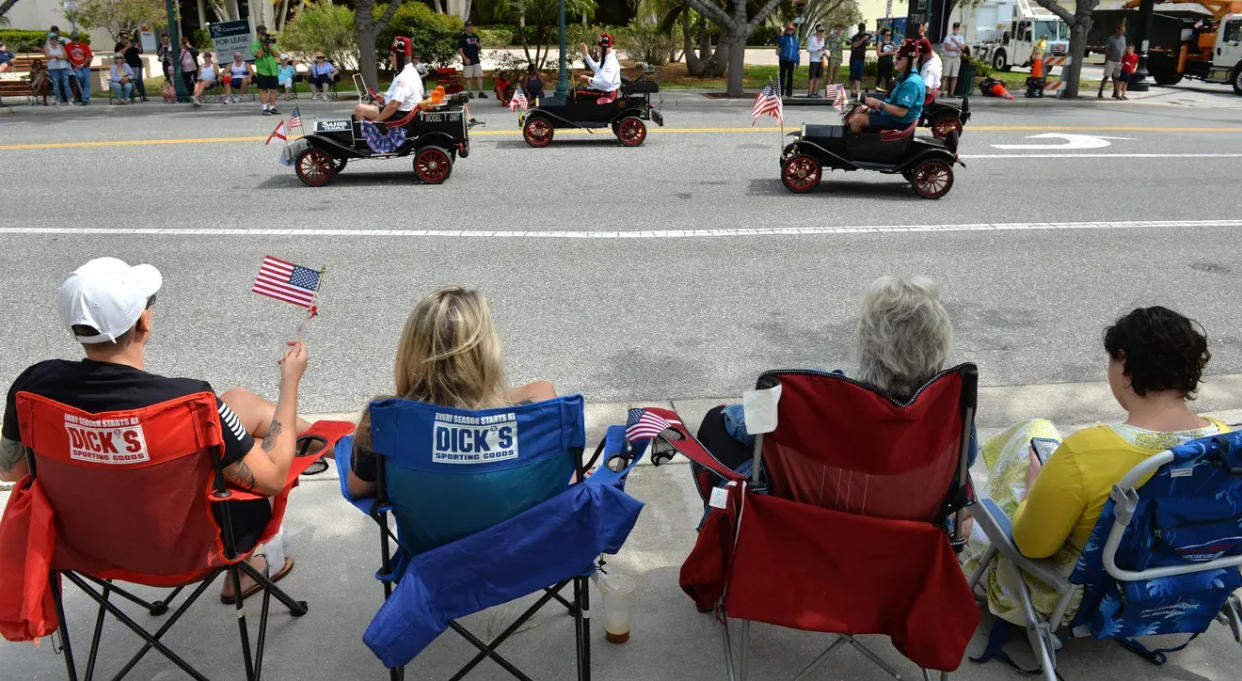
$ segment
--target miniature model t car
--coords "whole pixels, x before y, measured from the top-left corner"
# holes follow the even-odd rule
[[[784,148],[780,160],[782,182],[791,192],[804,193],[812,191],[821,180],[824,168],[847,170],[871,170],[889,174],[901,174],[922,198],[937,199],[948,193],[954,183],[953,166],[961,163],[956,152],[958,137],[956,131],[950,132],[946,140],[915,137],[916,123],[904,129],[854,134],[844,125],[804,125],[799,133],[794,133],[795,139]]]
[[[655,69],[644,69],[643,75],[633,80],[623,78],[619,91],[605,95],[589,91],[572,91],[564,97],[549,97],[538,99],[532,109],[521,116],[519,122],[525,140],[531,147],[545,147],[552,142],[555,128],[583,128],[587,129],[610,128],[622,145],[632,147],[641,146],[647,135],[646,121],[651,120],[663,127],[663,116],[655,105],[651,103],[651,94],[659,92],[658,82],[647,78],[655,73]]]
[[[923,127],[929,127],[932,133],[937,139],[944,140],[948,138],[950,132],[956,132],[960,138],[964,126],[970,118],[969,99],[952,97],[942,94],[935,94],[926,100],[921,115],[919,125]]]
[[[344,170],[349,160],[384,159],[414,156],[413,169],[420,182],[434,184],[441,183],[450,176],[454,160],[459,156],[465,158],[469,153],[468,126],[461,99],[464,94],[425,110],[420,107],[391,120],[366,123],[350,117],[315,121],[311,133],[290,144],[285,153],[300,180],[310,186],[322,186]]]

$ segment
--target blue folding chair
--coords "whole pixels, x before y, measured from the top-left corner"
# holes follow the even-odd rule
[[[472,411],[397,399],[373,402],[370,409],[373,448],[377,455],[377,499],[352,499],[346,483],[352,452],[352,438],[343,439],[335,449],[343,496],[379,524],[382,566],[376,576],[383,584],[385,601],[362,638],[388,668],[393,681],[404,678],[404,667],[444,630],[452,629],[480,651],[451,678],[456,681],[488,657],[521,681],[531,680],[495,650],[543,606],[556,600],[573,615],[579,681],[590,681],[589,579],[601,554],[618,552],[636,521],[642,504],[623,492],[625,478],[644,450],[629,448],[622,427],[612,427],[589,461],[584,462],[585,428],[581,394],[518,406]],[[543,594],[499,635],[487,643],[454,620],[541,590]],[[606,464],[588,477],[588,471],[602,456]],[[388,514],[394,516],[396,535],[389,529]],[[572,583],[572,600],[560,592]]]
[[[981,499],[973,514],[992,542],[970,582],[976,584],[997,554],[1005,556],[1015,568],[1055,587],[1061,595],[1049,619],[1038,617],[1023,580],[1019,579],[1028,636],[1047,681],[1056,681],[1057,634],[1079,585],[1084,597],[1070,625],[1072,635],[1114,640],[1154,664],[1164,664],[1167,654],[1185,647],[1190,641],[1174,648],[1150,650],[1137,641],[1137,637],[1179,633],[1191,634],[1190,640],[1206,630],[1215,619],[1230,626],[1234,639],[1242,643],[1242,610],[1235,592],[1242,584],[1242,432],[1231,432],[1186,443],[1151,457],[1134,467],[1116,484],[1069,579],[1064,578],[1045,561],[1022,557],[1013,542],[1009,520],[991,499]],[[980,662],[993,656],[1008,659],[998,648],[1004,640],[996,634]]]

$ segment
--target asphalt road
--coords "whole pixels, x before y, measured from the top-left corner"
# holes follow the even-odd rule
[[[239,383],[272,394],[280,345],[299,324],[297,309],[247,292],[265,253],[326,269],[319,316],[309,327],[312,362],[302,393],[307,411],[354,411],[370,395],[390,390],[391,361],[400,327],[417,297],[442,284],[459,283],[487,292],[504,338],[511,381],[544,378],[596,401],[736,395],[765,368],[792,366],[851,367],[857,310],[864,286],[878,275],[922,273],[940,280],[955,326],[954,360],[976,360],[985,386],[1103,380],[1105,364],[1099,338],[1105,324],[1136,305],[1164,304],[1201,320],[1212,340],[1211,374],[1242,373],[1242,327],[1234,301],[1242,294],[1242,269],[1231,255],[1239,246],[1238,168],[1242,166],[1241,98],[1199,92],[1195,103],[1178,106],[1134,103],[1036,108],[979,105],[963,139],[953,192],[940,201],[921,201],[899,179],[870,173],[831,174],[811,196],[790,195],[778,180],[779,131],[749,129],[749,102],[720,102],[681,94],[666,101],[667,130],[653,130],[643,148],[625,150],[606,136],[565,135],[545,150],[528,149],[517,134],[515,116],[491,101],[473,108],[488,125],[475,131],[473,152],[441,187],[416,185],[407,159],[354,164],[327,188],[305,188],[260,140],[277,123],[249,105],[192,109],[156,104],[18,113],[0,122],[0,162],[6,170],[0,193],[0,325],[0,385],[36,359],[78,352],[55,318],[54,291],[66,273],[90,257],[107,254],[158,265],[165,275],[149,369],[207,379],[220,389]],[[1112,137],[1090,149],[1000,149],[993,145],[1067,144],[1084,138],[1035,138],[1048,133]],[[831,122],[831,111],[790,107],[787,121]],[[302,105],[304,119],[347,113],[348,105]],[[747,234],[747,229],[805,227],[807,234]]]

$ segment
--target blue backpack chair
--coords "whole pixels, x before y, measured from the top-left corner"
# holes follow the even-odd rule
[[[343,496],[379,524],[382,566],[375,576],[383,585],[385,601],[363,635],[363,641],[390,671],[392,681],[404,679],[404,667],[442,632],[451,628],[480,651],[452,678],[459,679],[488,657],[521,681],[530,679],[496,649],[547,603],[557,601],[573,615],[579,681],[590,681],[589,580],[602,553],[617,553],[635,524],[643,504],[623,492],[626,476],[644,451],[629,448],[622,427],[611,427],[590,461],[584,462],[585,426],[581,394],[523,405],[471,411],[394,398],[370,404],[373,449],[377,455],[377,498],[354,499],[346,486],[352,458],[353,437],[342,439],[335,449]],[[474,635],[455,619],[540,591],[542,595],[500,634],[488,642]],[[605,464],[588,477],[587,473],[602,454]],[[389,514],[395,520],[396,534],[389,528]],[[572,597],[560,593],[572,584]]]
[[[1047,681],[1056,681],[1056,634],[1078,585],[1082,588],[1082,602],[1070,625],[1074,636],[1112,639],[1155,665],[1165,664],[1167,653],[1180,650],[1217,620],[1228,625],[1235,640],[1242,643],[1242,608],[1234,591],[1242,586],[1242,431],[1202,438],[1156,454],[1132,468],[1114,488],[1071,575],[1065,580],[1043,561],[1024,558],[1014,546],[1008,520],[991,499],[981,500],[975,515],[993,543],[970,583],[975,584],[997,551],[1009,558],[1016,568],[1056,587],[1061,594],[1056,610],[1046,621],[1037,616],[1022,585],[1028,635]],[[1136,639],[1140,637],[1179,633],[1190,634],[1189,640],[1174,648],[1150,650]],[[993,657],[1008,659],[999,648],[1004,639],[996,634],[980,661]]]

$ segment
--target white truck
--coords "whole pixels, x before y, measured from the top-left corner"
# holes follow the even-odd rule
[[[973,11],[977,23],[972,28],[980,40],[974,44],[972,51],[974,56],[989,63],[994,69],[1008,71],[1014,66],[1030,66],[1035,44],[1046,34],[1048,42],[1047,56],[1068,56],[1069,27],[1055,15],[1033,8],[1027,0],[1019,0],[1015,3],[1000,3],[994,8],[982,4]],[[984,26],[983,22],[992,18],[999,19],[1005,15],[1004,10],[1011,10],[1008,21],[999,20],[996,27]]]

